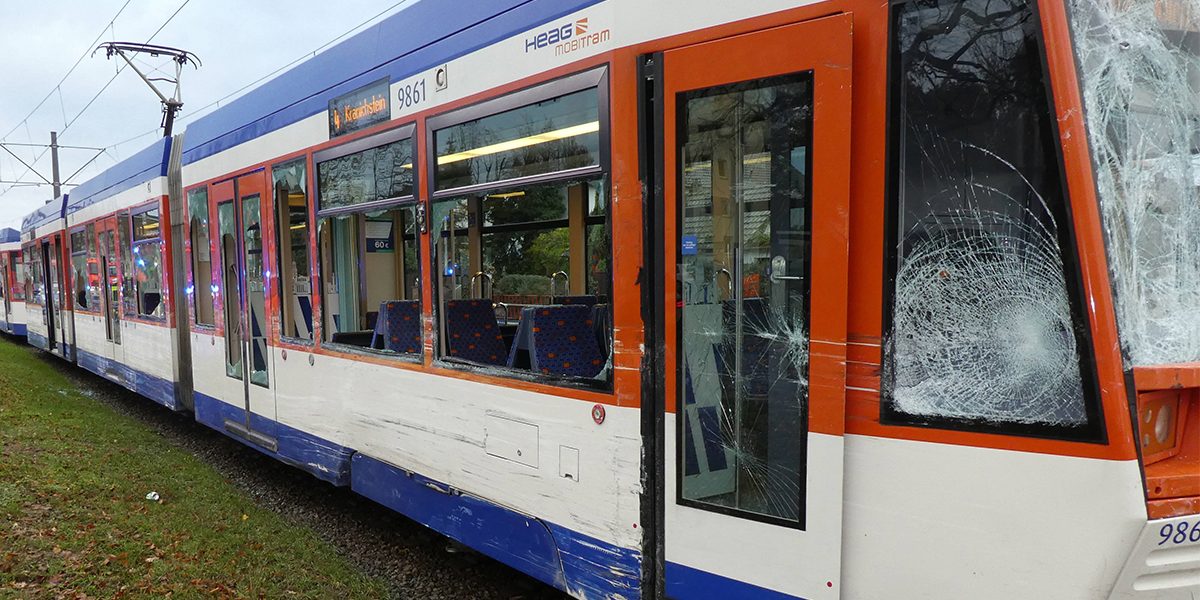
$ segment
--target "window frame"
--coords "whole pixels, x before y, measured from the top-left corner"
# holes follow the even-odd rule
[[[1054,156],[1053,167],[1057,172],[1058,209],[1051,212],[1057,222],[1056,235],[1064,270],[1065,290],[1076,337],[1086,423],[1081,426],[1034,424],[994,420],[907,414],[896,409],[893,401],[894,353],[889,347],[894,335],[895,294],[899,262],[899,227],[901,215],[901,187],[900,166],[904,129],[898,86],[903,84],[898,22],[901,7],[916,0],[889,0],[887,24],[885,171],[882,308],[879,402],[879,424],[887,426],[898,426],[1098,444],[1109,444],[1097,369],[1092,325],[1084,306],[1086,296],[1072,202],[1073,196],[1068,185],[1058,108],[1051,79],[1040,0],[1031,0],[1032,23],[1045,95],[1039,108],[1048,116],[1048,137]],[[939,4],[966,0],[938,0]]]
[[[324,218],[357,213],[374,212],[391,208],[398,204],[417,201],[419,186],[419,173],[415,130],[416,126],[415,122],[408,123],[373,135],[356,139],[347,143],[313,153],[311,162],[314,193],[310,193],[317,223]],[[325,162],[404,140],[409,137],[412,148],[413,164],[412,172],[413,176],[412,193],[347,206],[324,209],[322,205],[319,171],[320,165]],[[277,165],[291,164],[292,160],[284,160]]]
[[[316,217],[316,198],[314,192],[317,185],[316,181],[315,161],[309,158],[316,155],[302,154],[274,162],[269,168],[272,211],[275,230],[275,262],[278,316],[282,320],[284,316],[284,286],[289,284],[283,278],[283,261],[285,254],[284,243],[288,244],[285,252],[289,255],[292,249],[290,231],[286,233],[281,229],[280,210],[276,200],[274,174],[276,169],[302,163],[305,170],[304,180],[305,189],[306,245],[308,270],[307,275],[310,287],[310,309],[312,313],[312,321],[310,329],[311,339],[286,335],[288,327],[281,325],[277,338],[280,342],[305,347],[313,347],[318,337],[318,315],[316,307],[321,278],[314,268],[319,260],[319,250],[313,251],[319,243],[317,228],[320,219]]]
[[[168,265],[163,229],[164,213],[160,202],[153,202],[132,208],[121,214],[126,217],[128,227],[128,237],[127,241],[133,278],[132,284],[133,300],[133,312],[128,314],[135,318],[153,322],[166,322],[169,312],[168,302],[162,293],[169,279],[167,275]],[[137,267],[134,249],[142,245],[148,245],[156,242],[159,246],[161,264],[160,269],[160,305],[163,309],[162,317],[142,312],[143,307],[137,280]],[[136,217],[152,211],[158,211],[158,233],[154,238],[137,239]]]
[[[416,233],[417,265],[423,265],[422,232],[425,227],[425,203],[421,202],[419,193],[421,172],[418,151],[416,121],[411,121],[392,128],[313,153],[306,166],[311,185],[308,196],[310,223],[310,279],[318,292],[319,302],[314,302],[313,341],[284,337],[284,341],[306,345],[313,345],[363,357],[373,357],[415,364],[424,364],[424,342],[418,353],[399,353],[332,341],[332,332],[327,332],[325,325],[325,309],[328,298],[324,290],[326,267],[322,246],[322,225],[325,219],[354,218],[365,222],[368,213],[388,212],[413,208],[416,221]],[[368,202],[327,209],[322,209],[319,169],[321,163],[405,140],[410,139],[413,161],[412,193]],[[357,261],[360,304],[365,294],[365,265],[363,244],[360,239],[356,249],[360,256]],[[423,273],[418,273],[420,284],[418,291],[421,313],[425,314]],[[403,243],[405,236],[393,228],[393,236],[397,244]],[[287,165],[303,158],[297,158],[280,161],[276,165]],[[403,289],[404,281],[397,284]]]
[[[609,69],[608,64],[538,83],[522,89],[429,117],[425,123],[426,146],[430,155],[426,161],[430,201],[470,195],[481,192],[509,188],[524,187],[568,179],[587,180],[611,176],[610,156],[611,150]],[[505,179],[438,190],[437,177],[436,132],[447,128],[592,88],[597,90],[599,130],[599,159],[596,165],[521,177]]]
[[[71,280],[72,311],[90,314],[99,314],[99,310],[90,305],[91,299],[89,288],[86,284],[88,262],[90,258],[88,239],[88,224],[80,224],[67,230],[67,238]],[[79,256],[84,256],[84,272],[85,286],[83,290],[75,290],[75,259]],[[80,248],[75,246],[75,238],[78,234],[84,242]],[[81,306],[78,301],[82,291],[88,304]]]
[[[13,303],[17,301],[24,302],[25,297],[24,274],[24,248],[11,252],[9,274],[13,285],[8,289],[8,296]]]
[[[615,372],[611,368],[606,381],[539,373],[529,370],[481,364],[449,356],[444,347],[441,285],[438,279],[441,274],[433,248],[440,240],[430,222],[435,204],[494,192],[561,183],[599,181],[605,197],[604,225],[609,238],[609,290],[616,279],[612,264],[612,235],[611,108],[610,66],[606,63],[585,70],[535,83],[515,91],[501,94],[429,117],[425,120],[424,141],[429,150],[424,167],[429,186],[426,223],[428,230],[425,260],[431,274],[431,312],[433,320],[432,361],[436,367],[459,371],[480,373],[505,379],[611,395],[615,393]],[[588,89],[596,89],[599,126],[599,158],[596,165],[451,188],[436,191],[437,160],[435,131]],[[609,314],[615,314],[616,298],[610,293]],[[494,227],[479,223],[480,236]],[[585,240],[591,217],[585,212]],[[608,359],[612,360],[615,352],[610,347]],[[531,223],[521,224],[521,230]],[[610,334],[615,328],[610,324]]]
[[[211,196],[208,184],[202,184],[186,189],[183,195],[186,209],[187,265],[189,282],[192,287],[189,303],[189,322],[192,327],[208,332],[216,331],[216,309],[214,304],[212,323],[206,323],[199,320],[199,295],[197,292],[201,283],[196,280],[197,269],[194,223],[196,216],[191,211],[191,197],[194,193],[203,192],[205,201],[205,220],[207,229],[206,238],[209,243],[205,250],[208,254],[211,276],[212,252]],[[210,276],[210,281],[204,283],[211,292],[213,283]],[[215,301],[215,294],[210,293],[210,299]]]

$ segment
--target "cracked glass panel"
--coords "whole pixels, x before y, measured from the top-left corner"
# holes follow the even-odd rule
[[[808,359],[808,285],[811,135],[813,100],[811,71],[755,82],[717,87],[681,95],[681,247],[683,392],[680,412],[683,500],[793,522],[800,520],[803,498]]]
[[[895,153],[897,164],[895,274],[891,337],[888,341],[885,415],[930,423],[1080,427],[1089,421],[1080,366],[1087,341],[1069,295],[1068,276],[1073,276],[1066,207],[1056,149],[1056,139],[1038,42],[1040,32],[1033,5],[1022,0],[910,1],[894,8]]]
[[[1200,361],[1200,68],[1200,0],[1070,0],[1069,7],[1100,204],[1106,230],[1123,349],[1135,366]]]

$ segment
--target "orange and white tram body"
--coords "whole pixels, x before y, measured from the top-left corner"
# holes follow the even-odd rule
[[[71,358],[258,450],[383,504],[578,598],[1190,598],[1200,592],[1200,113],[1200,6],[1193,0],[928,0],[864,1],[504,0],[482,3],[422,0],[206,116],[74,191],[56,215],[43,210],[25,221],[31,342],[46,348],[59,330]]]
[[[24,265],[19,231],[11,229],[0,230],[0,305],[0,331],[15,336],[26,336],[25,284]]]

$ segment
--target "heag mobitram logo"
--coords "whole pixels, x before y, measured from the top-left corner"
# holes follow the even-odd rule
[[[571,22],[567,22],[543,31],[525,40],[525,53],[554,46],[556,55],[566,54],[582,48],[607,41],[611,35],[608,29],[593,33],[589,33],[589,25],[587,17]]]

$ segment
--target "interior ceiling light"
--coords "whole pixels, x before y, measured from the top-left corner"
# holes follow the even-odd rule
[[[522,148],[597,132],[599,131],[599,121],[591,122],[529,136],[438,157],[438,165],[444,165],[479,157]]]

